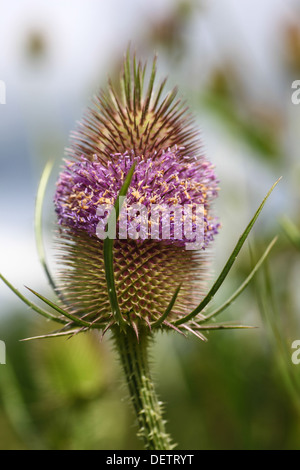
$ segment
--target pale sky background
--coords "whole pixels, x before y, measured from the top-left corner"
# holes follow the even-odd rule
[[[0,0],[0,79],[5,81],[7,89],[7,105],[0,105],[0,271],[24,293],[23,284],[46,291],[46,280],[37,259],[33,228],[34,199],[40,174],[46,157],[55,156],[59,163],[71,131],[88,103],[89,97],[103,84],[117,56],[121,58],[129,42],[138,47],[141,38],[151,23],[166,16],[175,3],[171,0],[125,0],[53,0],[49,2],[33,0],[18,0],[11,2]],[[186,77],[190,78],[191,87],[201,87],[201,83],[193,81],[193,74],[205,81],[209,68],[230,53],[236,56],[240,72],[248,84],[248,94],[254,99],[274,103],[290,116],[291,127],[286,139],[293,141],[298,135],[300,111],[290,105],[289,90],[282,91],[282,71],[279,60],[280,44],[277,34],[278,26],[284,19],[291,20],[300,8],[300,2],[277,0],[222,0],[205,1],[205,11],[194,16],[187,39],[190,54],[184,60],[185,67],[174,70],[159,50],[158,74],[169,74],[171,83],[179,83],[181,91],[188,99],[189,93],[184,87]],[[228,136],[220,126],[210,118],[198,114],[197,119],[203,132],[205,146],[209,159],[216,164],[218,175],[223,182],[236,185],[240,200],[241,214],[236,222],[220,200],[218,207],[225,210],[222,219],[224,234],[219,236],[218,243],[222,243],[222,254],[219,245],[220,263],[232,245],[232,237],[228,236],[230,224],[234,225],[235,239],[268,189],[278,176],[260,167],[260,175],[248,150]],[[47,49],[46,63],[26,65],[25,46],[31,32],[39,32],[44,36]],[[0,282],[0,316],[8,314],[15,308],[21,309],[23,304]],[[269,204],[273,215],[288,206],[289,184],[287,179]],[[51,200],[57,175],[56,170],[47,197],[47,208],[51,209]],[[258,197],[248,204],[249,186]],[[50,150],[44,151],[45,142]],[[226,184],[223,190],[226,196]]]

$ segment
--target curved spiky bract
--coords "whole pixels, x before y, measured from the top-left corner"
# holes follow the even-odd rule
[[[176,146],[185,148],[185,155],[192,157],[201,155],[201,147],[199,139],[199,132],[194,128],[192,117],[182,100],[177,98],[177,89],[175,88],[163,97],[166,80],[162,81],[159,86],[155,86],[156,68],[156,59],[154,60],[148,86],[144,85],[146,67],[134,60],[132,69],[128,55],[124,65],[120,87],[116,88],[110,80],[108,89],[95,96],[92,105],[76,131],[72,133],[72,141],[67,153],[72,159],[80,159],[83,154],[91,159],[95,153],[100,161],[104,162],[111,160],[111,154],[124,153],[132,149],[136,155],[142,155],[146,158],[155,152],[159,155],[167,148]]]

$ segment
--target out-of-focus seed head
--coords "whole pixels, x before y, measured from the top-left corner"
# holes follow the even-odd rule
[[[195,130],[188,110],[176,96],[176,89],[163,97],[164,80],[154,92],[155,70],[155,59],[146,92],[143,86],[146,68],[134,60],[132,66],[128,57],[125,61],[120,92],[116,90],[110,81],[107,91],[103,91],[97,96],[78,129],[73,135],[68,157],[58,182],[55,197],[55,205],[59,226],[57,240],[60,256],[59,288],[70,313],[91,323],[101,323],[104,330],[114,324],[106,283],[103,255],[103,241],[96,235],[99,219],[97,208],[102,204],[114,204],[130,167],[135,163],[135,171],[127,195],[128,208],[134,204],[142,204],[146,209],[151,231],[150,211],[153,204],[163,208],[179,205],[201,205],[203,209],[203,241],[201,251],[186,250],[186,242],[190,241],[183,230],[175,236],[175,228],[171,226],[170,237],[165,241],[159,226],[157,239],[146,237],[123,239],[117,234],[114,244],[114,267],[116,288],[122,317],[136,329],[145,324],[151,325],[163,315],[177,286],[182,284],[175,306],[164,325],[169,327],[171,321],[180,318],[199,303],[207,276],[208,253],[206,249],[218,231],[218,225],[211,212],[211,204],[218,191],[217,182],[212,165],[203,156],[198,134]],[[129,216],[126,223],[130,233],[131,221]],[[189,329],[192,325],[182,325]]]

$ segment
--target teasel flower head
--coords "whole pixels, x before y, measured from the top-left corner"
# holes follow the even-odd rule
[[[125,228],[127,238],[120,234],[120,219],[117,223],[113,252],[113,267],[116,293],[119,305],[121,319],[133,327],[138,335],[139,329],[146,325],[150,328],[158,322],[160,327],[175,328],[174,322],[180,319],[200,302],[207,275],[209,256],[207,248],[217,233],[219,225],[212,214],[212,203],[218,192],[218,184],[213,167],[202,154],[198,133],[194,128],[189,111],[176,96],[176,89],[163,97],[164,80],[155,91],[155,60],[146,93],[142,92],[145,68],[134,62],[132,71],[129,61],[125,61],[121,92],[117,92],[110,81],[108,90],[93,98],[94,102],[73,137],[67,160],[60,175],[55,196],[55,205],[59,226],[57,244],[60,251],[58,287],[72,314],[94,325],[101,325],[104,331],[116,323],[108,292],[103,253],[104,241],[96,235],[100,221],[98,209],[108,204],[114,206],[129,170],[136,165],[126,196],[127,208],[139,206],[146,210],[146,223],[137,224],[137,218],[132,214],[125,214]],[[202,208],[202,239],[198,249],[189,249],[195,239],[197,206]],[[191,230],[187,234],[187,215],[182,211],[177,219],[170,209],[190,206]],[[178,285],[181,285],[174,307],[166,319],[160,322]],[[167,225],[169,217],[169,232],[167,238],[163,232],[163,224]],[[193,325],[184,323],[182,328],[193,332]],[[155,210],[160,217],[152,217]]]
[[[128,51],[119,88],[114,87],[110,80],[107,90],[95,96],[93,104],[73,135],[66,162],[60,174],[54,199],[57,221],[56,242],[59,271],[55,282],[47,265],[43,246],[41,225],[43,199],[51,168],[49,163],[44,170],[38,190],[35,217],[36,236],[39,256],[49,281],[58,297],[57,304],[33,290],[28,289],[57,313],[51,313],[27,299],[0,274],[1,279],[26,304],[46,318],[60,323],[61,329],[47,335],[37,337],[69,336],[89,330],[111,331],[125,375],[139,427],[138,435],[143,438],[146,449],[164,450],[174,448],[171,437],[166,433],[161,404],[156,395],[151,377],[147,352],[149,341],[157,329],[175,330],[183,334],[190,332],[204,340],[203,331],[230,328],[248,328],[242,325],[209,323],[211,319],[227,308],[248,285],[275,243],[275,238],[269,245],[244,282],[223,305],[208,313],[206,309],[228,274],[275,184],[271,188],[245,229],[216,280],[204,296],[204,291],[209,273],[210,256],[209,249],[220,226],[213,214],[212,205],[218,193],[218,184],[213,167],[203,154],[199,137],[187,108],[177,96],[176,88],[164,96],[165,81],[155,87],[156,59],[146,88],[144,84],[146,68],[134,58],[132,65]]]
[[[92,329],[103,331],[131,329],[139,340],[140,331],[152,332],[156,329],[174,329],[182,333],[190,332],[204,340],[203,331],[222,328],[243,328],[243,325],[209,324],[210,320],[227,308],[249,283],[273,245],[273,240],[242,286],[221,306],[207,314],[206,309],[224,281],[250,232],[268,197],[279,180],[272,187],[242,234],[219,276],[205,295],[206,283],[209,277],[210,247],[220,226],[213,214],[212,205],[218,193],[218,185],[213,166],[204,156],[198,131],[194,127],[192,115],[177,94],[176,88],[164,95],[165,80],[155,86],[156,57],[146,87],[145,84],[146,66],[131,60],[128,50],[120,82],[116,88],[109,79],[108,88],[94,97],[93,102],[72,138],[65,163],[58,180],[54,200],[57,217],[56,244],[59,270],[55,282],[47,265],[42,236],[42,209],[45,190],[51,171],[51,164],[47,163],[41,179],[36,200],[35,224],[38,253],[47,277],[58,298],[57,304],[31,289],[29,290],[57,312],[51,313],[32,303],[18,291],[0,273],[0,277],[23,302],[42,315],[63,325],[61,329],[45,336],[71,335]]]

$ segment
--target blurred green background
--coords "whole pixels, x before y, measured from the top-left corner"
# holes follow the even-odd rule
[[[92,95],[118,70],[129,42],[141,58],[150,61],[154,52],[158,52],[158,77],[169,76],[169,87],[178,84],[182,95],[189,105],[201,130],[204,150],[216,167],[221,189],[215,210],[223,226],[210,253],[212,268],[211,282],[223,266],[240,234],[269,188],[280,175],[284,177],[267,203],[250,239],[214,302],[215,307],[226,299],[243,280],[275,234],[279,238],[266,263],[246,291],[220,318],[259,327],[248,331],[223,331],[211,333],[207,343],[173,334],[158,336],[152,348],[153,372],[160,398],[164,401],[169,430],[180,449],[300,449],[300,366],[292,363],[292,342],[300,339],[300,212],[300,162],[299,157],[300,107],[291,102],[293,80],[300,79],[300,2],[295,0],[225,1],[170,0],[90,1],[52,1],[49,5],[37,0],[10,3],[0,0],[0,79],[6,83],[6,104],[0,107],[0,271],[24,293],[24,284],[47,295],[51,293],[36,254],[33,227],[34,200],[39,178],[46,161],[55,156],[56,166],[47,191],[45,213],[45,236],[50,266],[56,271],[52,241],[54,218],[52,200],[56,180],[70,132],[80,118]],[[2,283],[0,289],[0,339],[6,343],[6,365],[0,365],[0,449],[141,449],[141,443],[136,439],[134,422],[120,368],[108,336],[101,341],[94,333],[71,338],[24,342],[20,339],[49,332],[55,328],[26,308]]]

